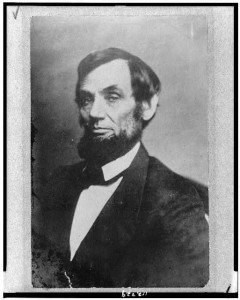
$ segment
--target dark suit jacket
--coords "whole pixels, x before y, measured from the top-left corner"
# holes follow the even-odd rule
[[[76,205],[83,187],[81,180],[83,163],[61,168],[52,176],[51,182],[45,192],[43,210],[44,225],[40,232],[45,239],[45,243],[41,242],[41,247],[45,249],[50,248],[49,261],[54,264],[59,280],[58,286],[67,286],[60,274],[64,273],[71,279],[72,287],[202,287],[207,283],[209,271],[208,256],[209,249],[208,240],[208,225],[204,216],[208,208],[206,188],[190,180],[176,174],[170,170],[155,158],[149,156],[142,145],[131,165],[125,173],[122,181],[97,218],[87,235],[82,242],[71,264],[70,262],[69,239],[72,219]],[[52,287],[47,283],[43,283],[43,286]]]

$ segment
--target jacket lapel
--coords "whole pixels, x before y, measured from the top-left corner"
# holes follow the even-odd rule
[[[69,240],[72,221],[76,205],[78,201],[80,195],[85,186],[81,181],[83,165],[84,164],[80,163],[70,170],[67,171],[67,175],[63,176],[63,180],[60,176],[56,176],[56,184],[55,182],[51,184],[48,192],[50,201],[44,211],[44,218],[47,220],[43,223],[47,224],[45,231],[48,238],[55,246],[58,251],[63,254],[64,258],[68,260],[70,256]],[[49,190],[54,186],[54,191]]]
[[[115,264],[119,257],[133,237],[136,228],[139,209],[140,209],[144,187],[146,179],[149,159],[146,151],[142,145],[141,146],[137,154],[129,168],[127,169],[119,186],[112,196],[108,201],[97,218],[90,230],[82,242],[73,260],[73,264],[79,265],[87,261],[95,265],[96,260],[101,264],[101,268],[104,264],[108,267]]]

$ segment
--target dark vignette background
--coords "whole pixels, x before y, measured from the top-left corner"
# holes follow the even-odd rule
[[[207,185],[208,179],[208,149],[207,114],[208,92],[207,63],[207,19],[203,16],[194,16],[87,16],[62,18],[54,17],[32,17],[31,24],[31,83],[32,127],[33,191],[37,196],[41,191],[41,186],[46,180],[47,175],[60,165],[71,164],[79,160],[76,149],[81,133],[78,123],[78,110],[74,101],[77,76],[77,67],[80,61],[90,52],[109,47],[118,47],[126,50],[140,57],[153,68],[160,78],[162,85],[162,91],[160,95],[160,106],[154,119],[144,131],[143,141],[149,153],[159,159],[174,171]],[[34,196],[33,208],[36,213],[38,208],[37,200]]]

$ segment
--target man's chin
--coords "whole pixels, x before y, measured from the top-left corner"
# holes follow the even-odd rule
[[[105,136],[106,135],[91,135],[91,137],[85,135],[81,140],[78,145],[78,150],[79,156],[83,159],[90,161],[94,161],[96,164],[103,165],[114,160],[123,155],[131,149],[136,143],[140,139],[140,135],[130,139],[125,136],[116,137],[114,134]]]

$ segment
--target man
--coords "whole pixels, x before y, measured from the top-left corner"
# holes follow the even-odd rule
[[[81,127],[84,128],[84,135],[79,144],[79,155],[84,160],[75,165],[63,167],[54,173],[43,197],[43,208],[44,226],[42,232],[46,240],[40,246],[45,249],[49,249],[48,258],[50,262],[49,273],[54,266],[58,280],[57,286],[87,287],[203,287],[208,281],[208,226],[205,216],[207,208],[207,192],[206,188],[171,171],[155,158],[149,156],[141,142],[141,136],[144,128],[155,115],[160,89],[160,82],[154,71],[139,58],[125,51],[114,48],[110,48],[90,54],[79,64],[76,91],[76,100],[79,110]],[[43,282],[43,286],[54,287],[54,284],[48,284]]]

